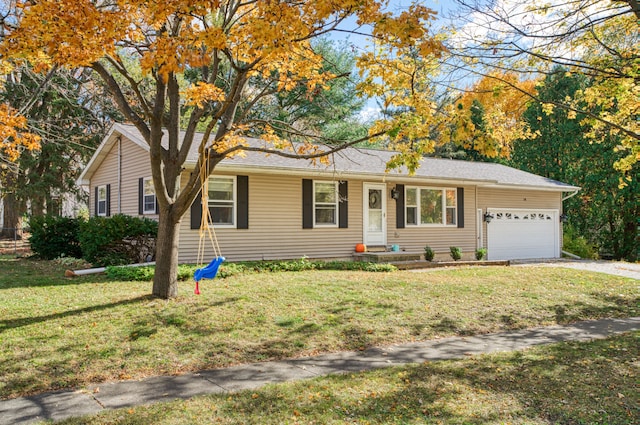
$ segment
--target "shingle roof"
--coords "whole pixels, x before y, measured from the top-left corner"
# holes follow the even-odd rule
[[[406,169],[385,172],[386,164],[394,153],[389,151],[353,148],[347,148],[332,155],[330,165],[314,164],[310,161],[266,154],[258,152],[248,152],[244,155],[225,159],[217,166],[221,169],[252,169],[275,172],[282,172],[306,174],[310,173],[319,174],[328,173],[341,175],[380,176],[389,179],[410,177]],[[412,178],[430,180],[465,181],[488,186],[507,186],[525,188],[572,192],[580,189],[575,186],[499,164],[445,159],[424,158]],[[141,135],[133,125],[116,124],[113,129],[140,145],[147,146]],[[202,135],[198,134],[186,161],[186,166],[194,166],[197,159],[197,147]],[[250,146],[263,146],[265,142],[255,139],[247,139]]]

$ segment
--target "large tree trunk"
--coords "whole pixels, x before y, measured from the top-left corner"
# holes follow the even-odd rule
[[[30,200],[30,212],[31,216],[36,217],[40,217],[44,215],[45,203],[44,196],[40,195],[34,195]]]
[[[626,217],[623,223],[624,230],[622,236],[622,242],[621,257],[630,262],[635,262],[638,258],[638,225],[637,218],[633,217]]]
[[[0,228],[0,237],[15,239],[22,239],[22,227],[23,225],[22,218],[26,210],[25,203],[16,196],[17,176],[14,172],[7,172],[3,177],[1,183],[6,190],[3,194],[3,204],[4,208],[3,215],[3,228]]]
[[[156,246],[156,263],[152,294],[157,297],[167,299],[176,297],[178,293],[177,271],[178,265],[178,254],[179,234],[180,220],[175,220],[171,210],[171,206],[167,209],[161,207],[159,217],[158,235]]]
[[[20,206],[21,202],[16,199],[15,195],[11,192],[7,192],[3,198],[4,211],[3,212],[3,227],[0,232],[0,237],[9,238],[14,239],[12,238],[22,239],[22,216],[25,210]]]

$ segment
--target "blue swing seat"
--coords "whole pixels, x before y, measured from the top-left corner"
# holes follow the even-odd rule
[[[209,279],[213,279],[216,275],[221,264],[225,261],[225,257],[221,256],[216,256],[212,260],[206,267],[197,269],[194,273],[194,280],[197,282],[204,278]]]

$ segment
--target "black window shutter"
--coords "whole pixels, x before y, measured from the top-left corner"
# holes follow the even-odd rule
[[[405,228],[405,185],[397,184],[395,188],[399,195],[396,201],[396,228],[400,229]]]
[[[98,186],[96,186],[94,192],[95,196],[94,197],[94,216],[98,216],[98,190],[99,192]]]
[[[464,188],[458,186],[457,191],[457,227],[460,228],[464,228]]]
[[[139,178],[139,185],[138,189],[139,189],[138,209],[138,213],[139,215],[143,215],[144,211],[144,178]]]
[[[313,228],[313,181],[309,179],[302,179],[302,210],[303,214],[302,221],[302,226],[304,229]]]
[[[339,197],[340,197],[338,206],[339,210],[339,228],[348,228],[348,181],[339,181]]]
[[[199,229],[201,225],[202,215],[202,211],[201,192],[199,192],[191,206],[190,211],[190,229]]]
[[[242,176],[238,175],[237,178],[237,229],[249,229],[249,204],[248,181],[248,176]]]
[[[107,184],[106,187],[106,216],[110,216],[111,214],[111,206],[110,204],[111,198],[110,194],[111,196],[110,184]]]

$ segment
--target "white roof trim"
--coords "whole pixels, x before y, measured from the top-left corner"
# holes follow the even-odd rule
[[[237,166],[230,164],[221,163],[216,166],[216,170],[229,173],[233,172],[250,174],[255,173],[277,175],[291,175],[309,177],[321,177],[325,178],[330,175],[337,179],[345,179],[348,177],[363,180],[372,180],[376,179],[385,182],[393,182],[401,183],[411,179],[416,184],[424,183],[461,186],[473,186],[491,188],[546,191],[551,192],[577,192],[581,188],[573,186],[566,186],[555,188],[530,185],[504,184],[492,179],[461,179],[439,178],[435,177],[414,175],[410,176],[393,173],[377,173],[367,174],[309,167],[305,169],[296,169],[280,167],[267,167],[253,166],[247,167]],[[193,164],[188,164],[187,169],[194,169]]]

